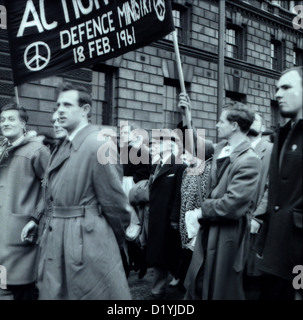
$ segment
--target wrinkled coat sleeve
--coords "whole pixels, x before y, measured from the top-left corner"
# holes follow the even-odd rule
[[[44,177],[46,168],[50,157],[50,152],[48,148],[44,146],[43,146],[38,150],[37,150],[31,160],[33,169],[36,175],[41,181],[41,190],[42,192],[42,181]],[[36,209],[32,216],[35,220],[35,221],[39,221],[41,218],[44,212],[44,200],[41,192],[41,197],[36,207]]]
[[[268,188],[266,185],[266,188],[262,197],[259,203],[259,204],[256,209],[253,213],[253,217],[255,218],[266,213],[268,198]],[[257,219],[258,221],[260,220],[258,219]]]
[[[248,209],[248,204],[253,198],[258,183],[260,164],[261,166],[260,160],[256,157],[252,156],[246,158],[245,161],[239,162],[239,160],[230,173],[231,179],[227,186],[227,189],[223,196],[217,199],[207,199],[203,202],[202,209],[202,215],[203,219],[214,220],[227,219],[236,220],[245,215]],[[220,180],[219,183],[217,187],[220,187]]]
[[[253,213],[253,218],[259,222],[261,223],[261,221],[262,220],[258,219],[258,216],[265,214],[267,209],[268,197],[268,187],[269,181],[268,177],[271,155],[273,147],[272,143],[265,141],[263,141],[261,146],[265,146],[262,149],[262,153],[259,155],[263,155],[263,157],[261,157],[261,166],[259,182],[258,189],[259,187],[256,208],[254,212]]]
[[[132,210],[127,197],[122,188],[122,182],[123,170],[121,164],[101,164],[96,162],[93,172],[93,183],[97,197],[102,209],[102,213],[106,218],[113,230],[119,246],[121,247],[125,239],[125,231],[130,222],[131,210]]]

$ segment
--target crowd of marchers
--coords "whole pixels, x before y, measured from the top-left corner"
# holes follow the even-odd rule
[[[294,67],[283,72],[277,82],[276,97],[284,123],[278,126],[276,131],[268,135],[262,115],[243,103],[234,102],[224,105],[216,127],[219,140],[217,144],[196,134],[191,118],[191,102],[189,96],[183,93],[179,96],[178,107],[183,118],[176,131],[167,130],[157,131],[151,138],[134,135],[135,128],[127,124],[121,125],[120,136],[105,134],[100,140],[100,127],[91,124],[92,97],[85,87],[65,81],[58,89],[55,108],[51,119],[52,133],[27,131],[28,114],[23,106],[11,103],[1,108],[0,173],[0,265],[6,269],[6,284],[0,286],[0,300],[132,300],[128,281],[130,271],[138,272],[139,279],[144,277],[148,268],[154,269],[149,300],[164,300],[168,284],[183,291],[185,300],[303,300],[302,289],[293,286],[294,268],[303,264],[302,140],[303,136],[303,67]],[[113,163],[99,163],[97,154],[106,149],[107,153],[114,153],[120,161]],[[204,152],[200,158],[198,150],[202,145]],[[193,140],[186,136],[194,131]]]

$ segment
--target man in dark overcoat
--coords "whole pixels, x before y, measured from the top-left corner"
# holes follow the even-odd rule
[[[153,130],[152,139],[152,156],[154,160],[157,155],[160,157],[153,169],[153,174],[150,178],[151,182],[150,189],[150,205],[146,259],[149,266],[153,268],[154,273],[151,291],[151,297],[158,299],[164,299],[166,283],[169,271],[173,274],[177,265],[181,248],[180,236],[178,230],[178,224],[180,211],[181,195],[181,185],[183,172],[186,167],[182,162],[176,163],[176,157],[172,152],[172,148],[176,147],[175,143],[171,142],[170,130],[167,129],[158,134],[157,130]],[[160,136],[164,138],[160,143]],[[175,135],[175,139],[179,138]]]
[[[302,83],[303,75],[303,66],[286,70],[282,75],[277,83],[276,98],[279,104],[281,116],[289,119],[284,126],[278,126],[275,137],[270,165],[269,180],[268,205],[266,213],[263,217],[263,222],[256,247],[260,260],[260,270],[265,274],[262,278],[261,299],[272,300],[291,300],[295,298],[302,298],[302,285],[300,293],[299,288],[295,288],[293,281],[296,275],[294,271],[295,266],[303,265],[303,227],[302,172],[303,160],[302,156],[303,144],[303,121],[302,117],[303,99]]]
[[[247,264],[245,269],[244,278],[244,288],[247,301],[248,300],[258,300],[260,295],[260,278],[259,261],[253,248],[256,242],[262,221],[258,217],[266,212],[268,196],[268,176],[271,153],[273,144],[267,140],[263,138],[263,133],[265,130],[265,122],[259,113],[255,113],[255,119],[249,130],[248,134],[249,140],[250,138],[252,148],[259,157],[261,161],[260,175],[259,178],[258,185],[255,196],[255,207],[252,215],[250,235],[250,245]]]

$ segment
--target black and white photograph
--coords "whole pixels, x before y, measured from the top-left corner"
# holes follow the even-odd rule
[[[231,309],[235,307],[232,301],[253,301],[257,303],[303,301],[303,1],[245,0],[0,0],[0,308],[3,301],[104,301],[98,314],[103,317],[195,317],[203,314],[203,301],[229,301]]]

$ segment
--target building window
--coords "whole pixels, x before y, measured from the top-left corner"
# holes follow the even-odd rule
[[[175,29],[177,33],[178,42],[184,44],[189,44],[189,40],[190,38],[189,34],[190,28],[190,7],[181,5],[176,3],[172,2],[172,11]],[[164,38],[171,41],[173,40],[172,35],[169,34]]]
[[[164,86],[163,109],[163,114],[164,128],[172,129],[176,128],[178,123],[183,120],[182,119],[180,113],[177,106],[178,104],[178,99],[180,92],[179,85],[178,81],[170,79],[164,79]]]
[[[117,125],[114,123],[115,117],[113,111],[114,110],[113,105],[113,73],[110,69],[109,71],[93,71],[92,90],[92,95],[93,99],[92,104],[92,122],[96,124],[103,125]]]
[[[225,103],[235,102],[235,101],[244,103],[245,105],[246,101],[246,95],[244,94],[232,91],[226,90],[225,95]]]
[[[271,3],[281,7],[282,8],[287,9],[285,10],[290,10],[290,1],[280,0],[272,0]]]
[[[272,39],[271,42],[271,69],[279,71],[282,71],[284,68],[284,61],[283,50],[283,46],[282,42]]]
[[[293,53],[293,65],[296,66],[302,66],[303,64],[303,50],[299,49],[295,47]]]
[[[245,43],[244,38],[244,29],[240,27],[232,25],[227,25],[226,32],[225,36],[226,36],[225,42],[226,44],[226,48],[225,52],[226,57],[227,57],[244,60],[244,47]]]
[[[281,117],[280,115],[278,102],[275,100],[271,100],[271,128],[274,132],[277,127],[278,124],[281,123]]]

